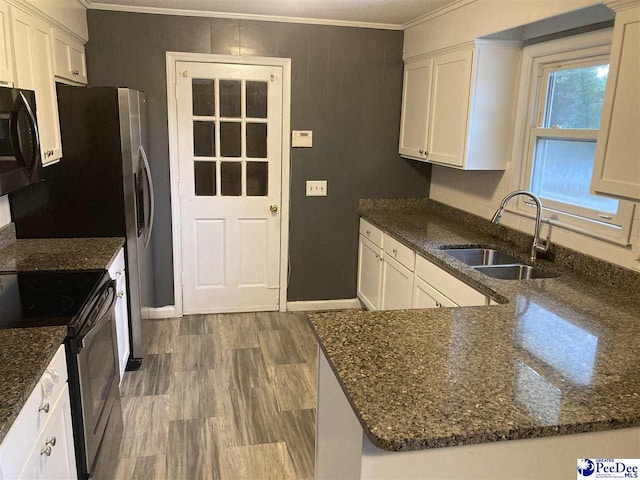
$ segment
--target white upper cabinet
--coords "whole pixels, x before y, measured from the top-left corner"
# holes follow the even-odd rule
[[[640,9],[640,0],[617,0],[605,3],[616,12],[609,71],[595,156],[591,187],[593,193],[640,202]]]
[[[520,42],[497,40],[477,40],[471,43],[410,59],[406,61],[403,94],[403,106],[399,153],[406,157],[465,170],[503,170],[511,152],[513,115],[521,47]]]
[[[57,28],[54,28],[54,33],[55,73],[56,77],[70,82],[87,85],[87,80],[85,50],[83,44],[76,40],[70,35]]]
[[[399,153],[404,156],[419,159],[426,160],[428,132],[428,117],[430,94],[432,59],[422,59],[405,64],[404,73],[402,111],[400,134]]]
[[[9,10],[8,4],[4,0],[0,0],[0,85],[10,85],[14,83],[13,68],[13,64],[11,44]]]
[[[34,90],[36,94],[37,117],[40,137],[42,161],[44,165],[56,161],[62,157],[62,153],[57,100],[54,75],[53,49],[54,41],[53,28],[43,20],[17,7],[11,6],[10,11],[15,63],[15,85],[19,88]]]
[[[76,35],[86,42],[88,39],[88,27],[86,15],[86,7],[82,4],[80,0],[26,0],[26,2],[53,21]]]

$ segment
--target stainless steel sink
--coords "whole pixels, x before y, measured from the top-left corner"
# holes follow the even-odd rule
[[[502,252],[493,249],[477,248],[458,248],[454,249],[449,249],[441,250],[445,253],[470,266],[486,266],[497,265],[520,264],[519,260]]]
[[[505,280],[522,280],[546,278],[554,278],[554,275],[531,266],[519,264],[519,265],[484,266],[475,266],[474,269],[490,277]]]

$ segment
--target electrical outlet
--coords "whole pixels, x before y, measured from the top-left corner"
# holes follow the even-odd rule
[[[318,180],[316,181],[306,181],[306,196],[327,196],[327,180]]]

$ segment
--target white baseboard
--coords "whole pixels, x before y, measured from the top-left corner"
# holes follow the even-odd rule
[[[299,311],[314,311],[337,310],[351,310],[355,309],[360,310],[363,308],[361,302],[357,297],[352,299],[327,300],[309,301],[301,301],[287,302],[287,310],[292,312]]]
[[[174,305],[169,305],[161,307],[154,308],[150,307],[142,310],[142,318],[147,319],[160,319],[171,318],[176,317],[176,310]]]

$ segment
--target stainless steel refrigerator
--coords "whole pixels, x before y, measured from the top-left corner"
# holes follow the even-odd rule
[[[131,351],[127,369],[134,369],[140,366],[143,356],[142,312],[153,304],[152,252],[150,243],[154,213],[153,185],[147,153],[148,147],[145,94],[131,89],[106,87],[74,87],[59,84],[57,88],[63,156],[60,162],[42,169],[42,181],[11,194],[11,205],[18,238],[126,237],[126,265]]]

